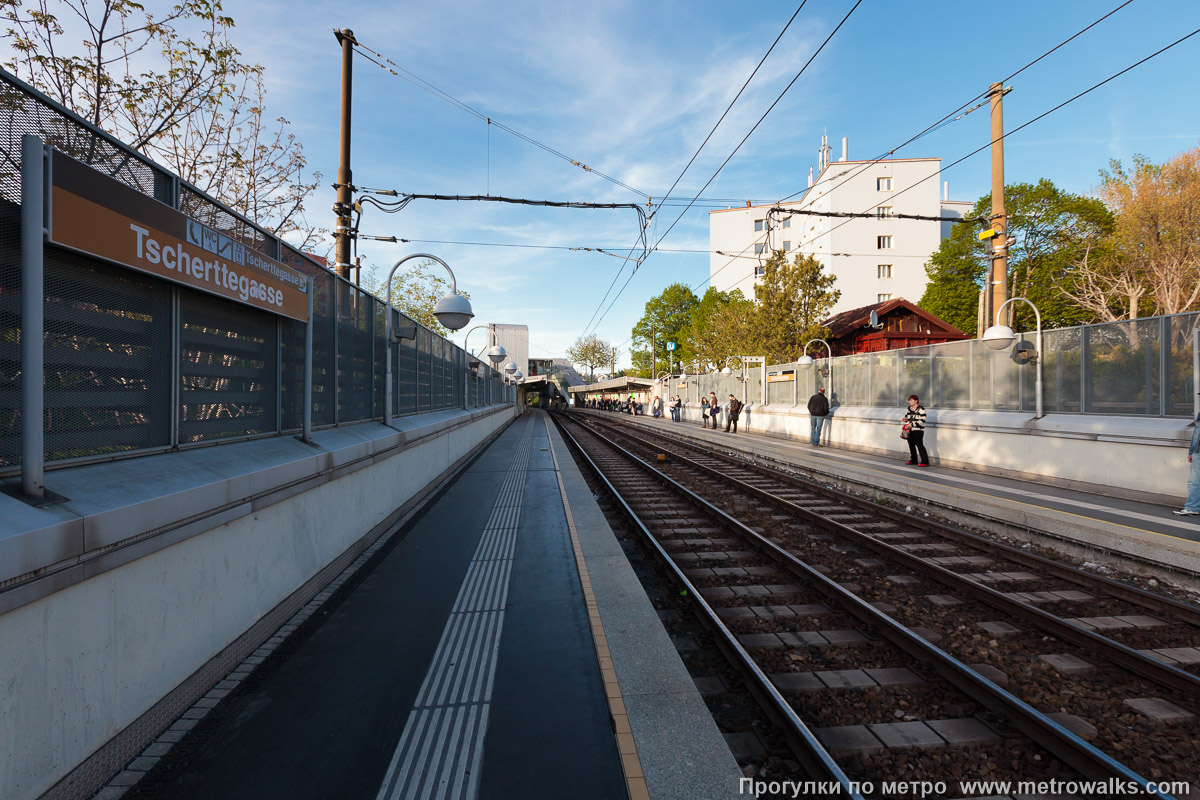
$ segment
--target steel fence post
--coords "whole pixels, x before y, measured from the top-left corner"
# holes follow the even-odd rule
[[[308,280],[307,302],[308,306],[308,319],[305,334],[304,393],[303,422],[302,440],[306,443],[311,443],[312,403],[312,372],[313,364],[314,292],[315,280],[310,276]]]
[[[29,497],[41,499],[44,495],[44,330],[44,299],[45,179],[45,147],[38,136],[26,134],[22,138],[21,186],[22,190],[21,217],[21,264],[22,268],[21,305],[21,369],[22,425],[21,458],[22,492]]]

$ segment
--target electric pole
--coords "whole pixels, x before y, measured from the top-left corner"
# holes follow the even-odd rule
[[[333,32],[342,48],[341,102],[340,121],[340,143],[339,164],[336,176],[336,201],[333,207],[336,216],[335,235],[335,273],[342,277],[350,279],[352,213],[353,209],[353,188],[350,162],[351,146],[352,57],[355,41],[353,31],[348,28]]]
[[[650,372],[650,378],[653,380],[656,376],[656,366],[655,333],[655,329],[653,325],[651,325],[651,350],[652,364]]]
[[[1003,88],[1001,83],[994,83],[989,87],[992,183],[992,203],[991,226],[995,234],[991,238],[991,260],[984,300],[985,319],[981,321],[980,336],[983,330],[997,323],[995,313],[1007,299],[1007,270],[1009,234],[1005,206],[1004,153],[1003,137],[1004,133],[1002,99],[1012,88]]]

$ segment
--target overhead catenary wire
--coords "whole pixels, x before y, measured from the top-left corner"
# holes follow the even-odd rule
[[[882,215],[869,212],[850,212],[818,211],[807,209],[797,209],[785,208],[777,205],[768,208],[766,214],[774,213],[792,215],[800,215],[837,218],[859,218],[932,221],[947,222],[955,222],[972,221],[982,223],[987,222],[985,217],[971,218],[956,216],[939,216],[897,213]]]
[[[989,149],[992,145],[1013,135],[1134,69],[1200,33],[1198,28],[1093,85],[1051,108],[968,153],[938,171],[918,180],[908,187],[890,195],[893,199],[915,188],[985,150]],[[816,237],[811,238],[796,247],[799,249],[835,231],[853,220],[847,219]],[[871,211],[869,206],[863,213]]]
[[[660,204],[662,206],[677,186],[725,118],[763,64],[797,16],[806,4],[808,0],[803,0],[801,4],[789,19],[772,44],[723,112],[718,120],[665,194]],[[594,321],[598,327],[597,315],[603,307],[624,268],[616,272],[616,274],[588,321],[583,335],[586,335],[593,330],[592,325]],[[685,208],[685,212],[697,199],[693,198]],[[640,266],[639,262],[633,269],[635,273]]]
[[[382,54],[359,41],[354,41],[354,45],[365,59],[397,77],[474,116],[489,126],[493,126],[530,144],[586,172],[593,174],[635,194],[650,199],[648,194],[592,167],[552,147],[497,120],[494,116],[485,114],[396,63]],[[489,151],[489,172],[490,170],[490,149]]]
[[[715,179],[767,117],[833,38],[864,0],[857,0],[846,14],[819,46],[787,85],[703,186],[693,199],[676,218],[650,249],[650,254],[665,239],[692,206],[694,202]],[[636,267],[595,325],[598,326],[619,298],[637,270]]]
[[[968,100],[901,144],[872,159],[860,163],[849,177],[853,177],[920,139],[939,130],[953,122],[958,121],[987,104],[988,91],[983,91]],[[1006,76],[999,82],[1004,83],[1014,78],[1087,32],[1132,3],[1134,0],[1126,0],[1124,2]],[[835,180],[846,173],[841,173],[780,199],[776,203],[782,203]],[[838,184],[830,188],[829,193],[837,189]],[[981,102],[971,105],[982,98]]]
[[[872,160],[860,163],[854,170],[844,171],[818,182],[812,186],[781,199],[776,203],[783,203],[799,195],[848,175],[847,180],[832,187],[826,192],[826,197],[858,174],[910,144],[951,122],[961,119],[973,111],[987,104],[988,90],[976,95],[919,133],[911,137],[903,143]],[[1003,84],[1017,76],[1131,4],[1134,0],[1127,0],[1014,71],[999,82]],[[712,273],[695,287],[691,287],[694,291],[708,283],[726,268],[735,262],[735,257]],[[816,237],[811,238],[798,245],[796,249],[802,248],[847,223],[843,223]],[[939,175],[963,160],[990,146],[990,144],[939,170]],[[742,250],[743,254],[757,243],[757,238]],[[984,97],[983,101],[974,106],[970,104]],[[769,238],[769,230],[762,237]],[[934,176],[930,176],[920,182],[927,180]]]
[[[437,240],[406,238],[389,235],[385,236],[365,234],[360,234],[360,238],[397,243],[434,244],[461,246],[551,250],[581,252],[592,252],[623,259],[629,258],[613,251],[621,249],[621,246],[611,246],[545,245],[505,242],[486,242],[455,240]],[[694,248],[659,248],[656,252],[672,254],[714,254],[727,257],[758,260],[758,256],[738,254],[730,254],[723,251]],[[888,258],[925,258],[925,254],[905,254],[889,253]],[[867,256],[876,254],[833,252],[830,256]]]
[[[577,209],[633,209],[637,214],[639,219],[640,241],[644,255],[647,245],[645,233],[647,228],[646,213],[639,203],[599,203],[595,202],[538,200],[487,195],[452,195],[405,193],[400,193],[395,190],[386,190],[368,190],[375,194],[398,197],[395,202],[383,202],[370,195],[361,196],[356,207],[358,217],[351,235],[356,239],[360,237],[389,242],[411,241],[394,236],[364,235],[359,233],[362,203],[366,203],[382,210],[386,213],[396,213],[404,208],[413,200],[422,199],[440,201],[489,202],[535,206]],[[604,252],[604,254],[620,258],[626,258],[614,253]]]

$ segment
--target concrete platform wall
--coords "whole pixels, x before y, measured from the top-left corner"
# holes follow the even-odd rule
[[[925,444],[934,462],[959,468],[1030,479],[1073,488],[1104,490],[1116,496],[1144,499],[1149,494],[1167,503],[1183,499],[1186,480],[1186,449],[1192,433],[1188,420],[1156,418],[1048,415],[1039,420],[1026,413],[929,409]],[[824,425],[823,442],[859,451],[907,458],[907,443],[899,437],[902,408],[836,407]],[[739,429],[808,441],[811,421],[805,406],[751,405],[739,420]],[[684,409],[684,420],[700,425],[699,407],[692,405]]]
[[[128,502],[95,496],[89,510],[77,498],[70,508],[39,510],[43,525],[30,527],[29,520],[39,516],[9,497],[0,498],[0,557],[4,542],[28,545],[20,552],[55,552],[55,547],[35,548],[37,536],[62,539],[61,527],[77,523],[86,542],[89,522],[105,519],[108,530],[125,529],[124,545],[107,557],[94,550],[11,577],[29,564],[12,557],[3,561],[10,591],[0,591],[0,742],[0,796],[17,800],[38,797],[239,638],[260,619],[392,516],[403,505],[513,418],[512,406],[472,412],[444,412],[399,420],[400,432],[373,423],[317,433],[312,447],[292,440],[273,439],[186,452],[108,465],[111,490],[136,495]],[[213,492],[212,474],[222,463],[247,496],[225,509],[209,501],[215,512],[199,522],[187,520],[189,492]],[[67,497],[80,498],[104,473],[91,466],[85,475],[48,474],[48,484]],[[182,516],[138,542],[138,520],[160,521],[160,512],[146,513],[164,502]],[[191,474],[194,486],[181,487],[170,477]],[[27,522],[24,530],[13,530],[13,518]],[[154,492],[154,473],[164,476]]]

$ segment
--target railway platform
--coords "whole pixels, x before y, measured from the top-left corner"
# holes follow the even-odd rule
[[[906,465],[903,459],[829,446],[812,447],[808,441],[745,431],[734,433],[706,430],[690,422],[581,409],[582,414],[679,436],[802,470],[823,481],[862,493],[867,490],[892,503],[905,503],[969,526],[988,526],[994,531],[1033,541],[1052,539],[1072,554],[1085,557],[1091,553],[1109,553],[1121,556],[1150,574],[1163,569],[1195,577],[1200,576],[1200,517],[1176,517],[1170,512],[1178,507],[1103,494],[1090,487],[1089,491],[940,466],[932,453],[933,468],[923,469]],[[1164,493],[1183,492],[1187,478],[1186,452],[1179,452],[1179,486],[1164,488]]]
[[[119,775],[98,797],[241,798],[543,798],[735,798],[741,772],[557,430],[542,411],[523,414],[407,521],[377,543],[277,634],[267,648],[232,673],[143,754],[136,783],[130,777],[138,763]]]

